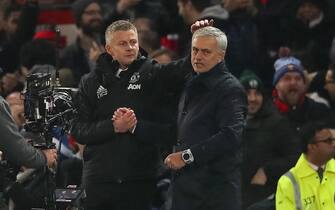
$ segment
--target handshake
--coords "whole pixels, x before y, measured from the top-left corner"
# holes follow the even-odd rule
[[[124,133],[129,132],[134,133],[136,127],[137,121],[137,119],[133,110],[129,108],[122,107],[120,108],[119,108],[114,112],[112,120],[113,121],[114,131],[116,133]]]

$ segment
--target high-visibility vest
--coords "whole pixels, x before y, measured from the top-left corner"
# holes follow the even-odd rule
[[[320,179],[317,173],[310,165],[306,160],[305,155],[301,155],[295,167],[294,166],[291,170],[281,177],[278,183],[276,195],[276,210],[335,210],[335,162],[333,159],[327,162],[323,176],[322,182],[320,184]]]

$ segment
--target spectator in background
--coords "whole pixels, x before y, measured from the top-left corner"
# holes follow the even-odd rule
[[[299,138],[295,131],[291,128],[288,120],[279,114],[278,110],[274,106],[271,100],[264,93],[264,87],[262,82],[252,71],[244,71],[240,77],[240,81],[247,93],[248,99],[248,114],[246,127],[243,133],[242,144],[243,151],[242,174],[242,192],[243,210],[251,205],[267,198],[273,197],[279,177],[292,167],[297,159],[300,152]]]
[[[25,122],[24,109],[24,96],[19,92],[12,92],[12,93],[8,95],[5,99],[8,103],[13,119],[18,127],[19,130],[21,130],[26,121]]]
[[[18,69],[19,65],[19,53],[22,45],[28,41],[31,40],[35,32],[35,28],[37,24],[37,18],[39,11],[38,0],[27,0],[22,8],[19,6],[14,4],[8,7],[6,11],[4,16],[6,23],[6,37],[5,41],[1,43],[0,52],[0,67],[4,69],[4,71],[12,73]]]
[[[0,78],[1,90],[1,95],[5,97],[10,93],[14,91],[20,91],[23,89],[23,85],[19,81],[15,72],[19,67],[19,53],[21,48],[23,44],[30,40],[33,36],[36,24],[37,24],[37,17],[39,9],[37,0],[29,0],[25,2],[22,8],[18,5],[14,4],[8,7],[5,12],[4,17],[6,24],[5,38],[1,44],[0,42],[0,68],[2,68],[5,74]]]
[[[5,11],[10,4],[11,2],[11,0],[2,0],[0,3],[0,44],[1,46],[3,42],[6,38],[6,22],[4,17],[5,15]]]
[[[172,51],[168,49],[164,48],[160,49],[159,49],[151,53],[149,56],[158,62],[158,63],[165,64],[169,63],[177,58],[176,54]]]
[[[158,23],[157,29],[153,30],[159,32],[159,36],[162,36],[170,26],[168,22],[169,17],[167,16],[167,12],[162,6],[162,1],[152,0],[119,0],[114,2],[114,7],[113,5],[114,10],[107,11],[106,10],[107,14],[104,20],[106,27],[113,22],[119,20],[128,20],[134,22],[137,18],[142,17],[146,17]]]
[[[298,1],[286,0],[253,0],[257,11],[253,17],[253,21],[257,24],[258,35],[257,35],[259,43],[258,48],[259,55],[254,59],[257,59],[258,65],[258,74],[263,82],[265,87],[270,90],[272,86],[272,80],[274,72],[273,67],[274,62],[278,56],[277,52],[280,47],[284,45],[286,36],[284,30],[290,19],[292,19],[296,5]]]
[[[321,210],[319,209],[330,210],[335,209],[335,202],[334,198],[335,190],[335,162],[333,158],[335,154],[335,139],[333,126],[326,123],[312,122],[301,129],[302,137],[302,154],[294,167],[281,177],[278,183],[276,195],[276,210],[306,210],[310,209]]]
[[[253,0],[224,0],[223,5],[224,9],[228,11],[229,17],[223,25],[221,29],[226,32],[230,41],[228,48],[229,53],[227,55],[226,59],[227,65],[230,70],[235,76],[239,77],[244,69],[249,69],[255,72],[259,70],[258,65],[259,48],[258,31],[257,27],[253,20],[255,13],[255,8]]]
[[[331,108],[335,113],[335,83],[334,66],[330,65],[328,70],[316,72],[312,74],[312,78],[307,91],[308,96],[316,101],[323,103],[328,107]]]
[[[194,0],[177,0],[178,11],[180,16],[182,17],[186,26],[189,26],[198,20],[205,19],[214,19],[214,26],[223,29],[222,26],[224,22],[228,17],[227,11],[223,9],[220,5],[213,5],[210,1]],[[187,30],[189,27],[183,27],[184,31],[180,35],[180,54],[183,55],[188,54],[191,44],[190,42],[192,34]]]
[[[160,40],[159,35],[157,31],[157,27],[156,22],[148,17],[136,17],[133,23],[138,31],[139,44],[143,51],[140,53],[147,55],[151,54],[154,51],[160,48]]]
[[[21,79],[23,83],[28,75],[35,73],[51,73],[53,82],[55,82],[56,70],[55,66],[57,57],[56,50],[55,46],[50,42],[46,40],[41,39],[37,39],[29,42],[25,44],[22,48],[20,53],[21,75],[23,78]]]
[[[304,70],[300,60],[296,58],[289,55],[289,48],[281,48],[280,53],[281,57],[274,63],[275,72],[273,80],[274,89],[273,92],[273,97],[274,103],[280,112],[282,114],[288,118],[294,128],[298,131],[305,124],[311,121],[324,120],[322,121],[334,122],[334,112],[325,105],[317,102],[305,96],[306,88],[306,78],[304,74]]]
[[[68,68],[72,71],[75,82],[75,86],[77,86],[79,82],[81,77],[85,74],[91,72],[95,68],[95,64],[96,60],[100,54],[104,51],[102,44],[103,23],[102,16],[102,9],[96,0],[76,0],[72,6],[77,27],[78,27],[79,33],[75,43],[72,44],[64,49],[63,50],[60,57],[60,68]]]
[[[327,7],[327,0],[298,0],[298,6],[295,13],[294,20],[290,21],[285,30],[285,37],[286,45],[290,47],[294,56],[301,60],[305,68],[308,72],[323,71],[327,69],[329,64],[329,52],[332,40],[335,34],[335,21],[328,18],[328,16],[325,12]]]
[[[256,59],[258,51],[257,29],[255,24],[253,23],[252,18],[254,8],[252,0],[226,0],[223,2],[223,6],[219,5],[213,5],[210,1],[196,0],[178,0],[177,2],[179,10],[179,14],[183,17],[185,23],[188,25],[196,20],[203,19],[214,19],[214,26],[220,29],[226,33],[229,40],[228,50],[229,52],[226,56],[225,61],[227,66],[234,76],[239,77],[241,72],[245,69],[255,70],[257,65]],[[184,32],[186,35],[186,40],[190,40],[190,32]],[[181,43],[190,43],[186,41],[181,36]]]
[[[16,4],[9,4],[4,11],[3,17],[4,21],[4,26],[3,30],[4,34],[3,35],[3,39],[1,43],[1,46],[7,41],[14,35],[17,29],[18,24],[21,13],[21,6]]]
[[[22,91],[24,87],[23,83],[19,80],[17,73],[6,73],[0,80],[0,95],[4,97],[5,97],[11,93],[12,92],[18,91]]]

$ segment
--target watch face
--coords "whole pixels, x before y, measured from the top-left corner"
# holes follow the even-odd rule
[[[184,153],[183,156],[184,161],[185,160],[189,160],[190,156],[188,153]]]

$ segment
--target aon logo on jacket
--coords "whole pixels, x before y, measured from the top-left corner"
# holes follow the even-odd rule
[[[128,90],[140,90],[141,88],[141,84],[129,84],[129,85],[127,89]]]

